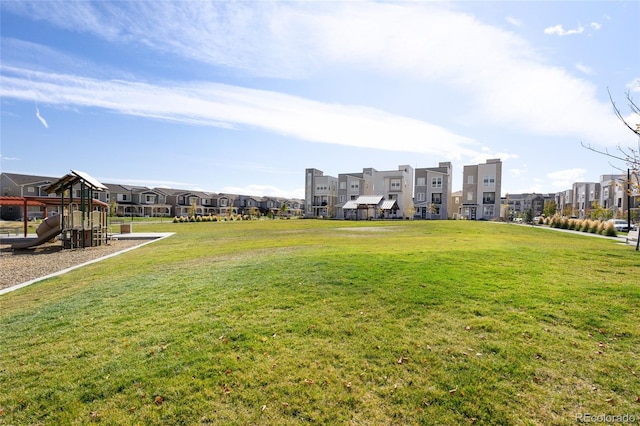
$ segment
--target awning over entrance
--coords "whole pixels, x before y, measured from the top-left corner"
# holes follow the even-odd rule
[[[399,207],[398,206],[396,200],[384,200],[381,206],[382,211],[383,210],[398,210]]]
[[[367,208],[374,207],[380,205],[380,204],[384,197],[382,196],[359,196],[356,200],[352,200],[347,202],[342,208],[345,209],[350,209]]]

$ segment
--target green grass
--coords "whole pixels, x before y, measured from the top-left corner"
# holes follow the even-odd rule
[[[639,254],[615,241],[530,227],[468,221],[370,222],[292,220],[221,223],[139,223],[133,231],[177,231],[176,236],[0,297],[0,424],[286,424],[575,424],[577,414],[640,414]]]

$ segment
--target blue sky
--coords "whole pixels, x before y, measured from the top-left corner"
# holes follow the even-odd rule
[[[600,175],[618,172],[608,159],[583,148],[580,142],[615,152],[617,146],[637,146],[638,140],[614,115],[607,88],[630,123],[636,122],[624,99],[627,92],[637,101],[640,94],[640,2],[636,1],[295,2],[115,1],[33,2],[1,1],[0,85],[1,129],[0,169],[6,172],[60,176],[72,169],[83,170],[103,182],[304,198],[304,168],[315,167],[332,176],[369,167],[391,171],[401,164],[427,168],[449,160],[454,166],[454,190],[461,189],[462,166],[496,158],[503,159],[503,193],[562,191],[576,181],[597,181]]]

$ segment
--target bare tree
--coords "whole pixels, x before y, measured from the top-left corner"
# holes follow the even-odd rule
[[[630,111],[637,116],[639,122],[634,126],[626,120],[620,111],[608,90],[609,97],[615,113],[619,120],[632,132],[638,136],[638,147],[627,147],[617,146],[616,152],[612,153],[605,148],[604,150],[595,148],[589,144],[587,145],[581,142],[582,146],[590,150],[599,154],[604,155],[619,162],[623,162],[626,166],[626,171],[624,168],[615,165],[610,162],[611,166],[627,174],[626,188],[628,196],[640,197],[640,107],[636,104],[631,96],[630,91],[626,91],[626,98]],[[639,251],[640,241],[640,237],[636,244],[636,251]],[[630,219],[630,205],[627,206],[629,221]]]

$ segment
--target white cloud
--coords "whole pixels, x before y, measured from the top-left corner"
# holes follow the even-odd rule
[[[429,154],[454,159],[475,155],[474,140],[453,133],[433,124],[367,107],[323,103],[285,94],[214,83],[174,84],[166,82],[155,85],[124,81],[103,81],[75,76],[33,72],[28,80],[23,77],[28,71],[3,67],[0,79],[3,89],[3,97],[30,100],[38,99],[41,103],[101,108],[124,114],[185,123],[229,128],[254,127],[308,141],[386,150]]]
[[[243,187],[228,186],[223,188],[218,192],[225,193],[248,195],[254,195],[279,197],[288,198],[295,198],[304,199],[304,188],[299,188],[292,190],[287,190],[273,186],[257,184],[250,184]]]
[[[561,136],[603,145],[617,145],[625,136],[607,102],[598,102],[595,85],[553,65],[527,42],[513,33],[485,24],[469,14],[457,12],[453,4],[428,2],[333,2],[329,8],[325,2],[96,2],[36,2],[9,6],[35,19],[45,19],[59,26],[92,33],[116,43],[138,44],[193,61],[227,67],[260,77],[305,78],[322,74],[333,67],[346,67],[396,79],[410,78],[435,84],[452,90],[453,96],[464,96],[469,108],[454,111],[467,126],[492,125],[548,136]],[[393,136],[387,132],[405,123],[411,131],[418,129],[418,136],[444,137],[441,146],[453,139],[457,148],[470,142],[432,124],[349,106],[318,104],[311,108],[312,101],[285,99],[287,95],[261,97],[275,99],[276,106],[266,109],[266,114],[284,115],[278,109],[286,104],[285,110],[302,119],[298,127],[276,121],[267,125],[271,130],[321,142],[339,143],[348,137],[348,144],[368,144],[361,141],[377,134]],[[158,112],[158,117],[223,126],[255,125],[262,128],[266,123],[224,118],[229,113],[220,108],[225,102],[213,106],[219,113],[194,111],[196,106],[211,108],[211,100],[191,93],[196,89],[187,87],[188,95],[174,93],[179,99],[189,98],[189,114]],[[307,114],[312,108],[328,124],[344,125],[337,112],[349,112],[344,118],[359,124],[354,129],[367,129],[366,123],[373,123],[368,132],[349,133],[335,127],[319,129]],[[430,143],[419,140],[408,130],[397,135],[407,139],[410,151],[425,144],[432,153]],[[583,27],[567,31],[559,24],[544,31],[549,34],[568,35],[584,31]],[[238,100],[232,109],[255,113],[257,104],[242,105]],[[132,111],[140,115],[155,116],[153,111]],[[153,98],[153,93],[142,88],[146,98]],[[295,105],[302,107],[301,113],[290,109]],[[125,93],[134,84],[125,82]],[[110,102],[108,107],[123,108]],[[313,133],[302,128],[310,125]]]
[[[38,107],[36,102],[36,108],[35,106],[36,112],[36,116],[45,128],[47,128],[49,127],[47,122],[41,115]]]
[[[590,25],[591,28],[597,31],[597,30],[601,29],[602,25],[602,24],[595,22],[591,22]]]
[[[520,27],[523,25],[522,21],[518,19],[511,16],[508,16],[505,18],[508,23],[516,27]]]
[[[559,24],[554,26],[543,29],[545,34],[562,36],[580,34],[584,32],[584,28],[581,25],[574,29],[566,30]]]
[[[554,172],[548,173],[547,176],[552,187],[558,190],[566,189],[570,188],[574,182],[584,181],[587,170],[580,168],[573,168],[571,169],[561,170]]]
[[[593,73],[592,69],[589,67],[580,63],[577,63],[575,66],[579,71],[585,74],[589,75]]]

